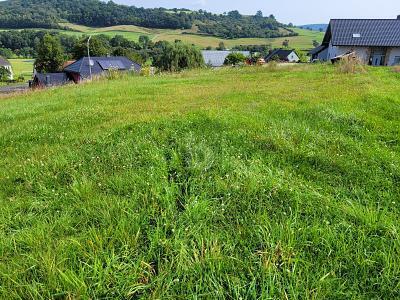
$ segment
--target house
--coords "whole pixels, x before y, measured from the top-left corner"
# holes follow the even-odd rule
[[[222,67],[224,64],[226,58],[229,54],[234,53],[240,53],[247,57],[251,56],[249,51],[231,51],[227,50],[223,51],[211,50],[203,50],[202,53],[203,58],[206,65],[208,65],[212,67]]]
[[[300,61],[300,59],[296,53],[294,49],[277,49],[273,51],[265,58],[266,63],[274,60],[278,60],[283,62],[296,63]]]
[[[330,22],[321,45],[311,51],[312,60],[327,61],[334,61],[343,56],[354,52],[356,57],[366,64],[377,66],[391,66],[400,64],[400,16],[396,19],[332,19]]]
[[[131,71],[140,72],[141,66],[125,57],[120,56],[116,57],[90,57],[90,61],[88,57],[84,57],[72,63],[64,68],[63,72],[67,74],[75,83],[77,83],[83,80],[89,79],[92,77],[97,77],[101,76],[105,74],[109,71],[115,70],[120,71]]]
[[[47,74],[40,73],[36,73],[34,76],[32,81],[30,81],[30,87],[38,88],[51,87],[64,85],[71,82],[71,78],[65,73],[61,72],[57,73],[45,73]]]
[[[0,57],[0,67],[4,67],[6,69],[10,71],[10,75],[9,79],[12,80],[13,80],[13,72],[11,64],[7,59]]]

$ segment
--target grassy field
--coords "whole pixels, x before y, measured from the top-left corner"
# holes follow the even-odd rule
[[[349,75],[340,74],[331,66],[306,65],[278,70],[271,68],[253,68],[194,71],[151,78],[133,77],[41,91],[4,98],[0,102],[0,145],[2,152],[0,168],[0,299],[391,299],[400,299],[400,139],[400,76],[386,68],[368,69],[368,73]]]
[[[167,40],[172,42],[176,40],[181,40],[185,42],[195,44],[204,48],[208,46],[217,47],[222,40],[228,48],[238,45],[249,45],[270,44],[274,47],[281,47],[284,40],[287,39],[290,41],[290,47],[301,49],[309,49],[313,47],[313,40],[322,41],[323,33],[295,28],[293,29],[300,34],[296,37],[265,39],[267,38],[247,38],[227,40],[215,37],[196,34],[197,32],[195,28],[191,30],[179,30],[157,29],[152,29],[129,25],[125,25],[100,28],[95,28],[68,23],[63,23],[62,26],[67,26],[77,31],[62,31],[63,33],[75,35],[88,34],[96,35],[97,34],[105,34],[111,36],[118,34],[123,36],[130,40],[137,41],[140,35],[149,35],[153,41]]]
[[[26,80],[27,80],[31,79],[33,72],[33,66],[34,60],[32,59],[9,59],[10,62],[12,66],[14,74],[14,77],[18,77],[19,75],[23,75]]]

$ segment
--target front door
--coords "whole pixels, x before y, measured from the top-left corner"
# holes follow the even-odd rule
[[[380,55],[373,55],[372,60],[372,65],[375,66],[382,66],[383,64],[383,60],[384,56]]]

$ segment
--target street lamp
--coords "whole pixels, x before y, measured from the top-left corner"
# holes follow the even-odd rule
[[[91,66],[90,51],[90,47],[89,49],[90,44],[90,40],[92,36],[89,36],[88,40],[87,41],[87,46],[88,60],[89,68],[90,80],[92,80],[92,71]]]

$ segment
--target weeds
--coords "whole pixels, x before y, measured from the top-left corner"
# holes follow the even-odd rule
[[[339,74],[333,66],[307,65],[294,68],[280,68],[273,73],[262,67],[195,71],[155,77],[128,76],[113,80],[100,79],[93,82],[9,97],[0,101],[0,146],[2,153],[0,164],[0,299],[193,299],[399,299],[400,257],[399,231],[400,165],[399,123],[400,91],[397,75],[388,68],[371,69],[367,74]]]

